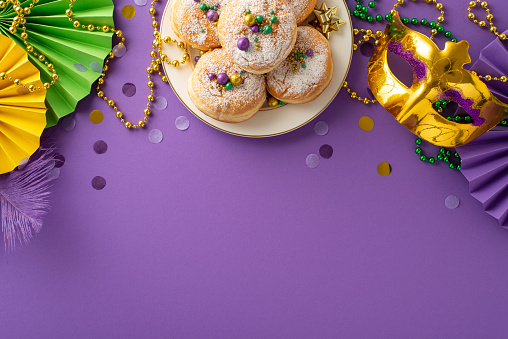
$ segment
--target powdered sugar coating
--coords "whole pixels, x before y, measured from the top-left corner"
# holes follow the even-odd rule
[[[298,25],[299,25],[312,13],[314,8],[316,5],[316,0],[287,0],[288,4],[292,7]]]
[[[296,73],[293,72],[290,61],[285,60],[276,68],[267,75],[267,83],[268,91],[276,98],[285,102],[292,103],[303,103],[311,101],[318,97],[321,93],[328,85],[331,79],[333,72],[333,62],[330,47],[328,42],[318,31],[311,27],[305,26],[299,26],[294,51],[312,49],[313,55],[304,59],[306,68],[301,68],[300,63],[296,63],[298,69]]]
[[[236,64],[251,72],[258,74],[266,73],[274,68],[290,53],[296,38],[296,23],[295,16],[292,9],[285,0],[231,0],[223,10],[218,23],[218,33],[220,42],[222,46],[232,58]],[[269,18],[274,15],[278,18],[277,23],[273,24],[273,30],[270,34],[253,33],[250,28],[244,22],[245,9],[249,9],[253,15],[261,15],[265,18]],[[240,50],[237,45],[237,41],[243,37],[248,37],[251,47],[246,51]],[[258,37],[259,50],[255,50],[255,44],[254,37]],[[274,10],[274,14],[270,14],[270,10]],[[245,35],[241,34],[245,31]]]
[[[229,0],[208,0],[197,2],[193,0],[175,0],[172,6],[171,13],[171,23],[173,30],[178,37],[194,48],[204,50],[211,48],[220,47],[220,44],[217,33],[217,28],[212,21],[208,20],[206,16],[206,12],[199,8],[201,3],[205,3],[206,5],[213,6],[218,3],[220,6],[218,10],[219,14]]]
[[[266,97],[266,82],[264,76],[253,74],[245,71],[242,76],[243,84],[235,86],[230,90],[225,90],[219,91],[215,86],[215,82],[209,79],[209,74],[227,73],[230,77],[235,71],[240,72],[241,68],[233,63],[228,54],[222,49],[215,49],[203,55],[197,64],[188,82],[188,89],[190,97],[199,110],[215,119],[226,122],[241,122],[246,120],[253,116],[261,107],[265,101]]]

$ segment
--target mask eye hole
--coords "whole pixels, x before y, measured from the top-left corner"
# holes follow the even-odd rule
[[[411,67],[405,59],[394,53],[389,52],[387,55],[387,59],[388,65],[391,71],[399,81],[400,81],[408,88],[412,87],[413,83],[413,71]]]

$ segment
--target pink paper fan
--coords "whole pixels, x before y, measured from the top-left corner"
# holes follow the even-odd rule
[[[456,149],[462,159],[461,171],[468,181],[471,195],[481,202],[485,211],[497,219],[502,227],[508,228],[508,130],[502,127],[493,129],[467,144]],[[499,77],[508,74],[508,42],[495,39],[481,51],[480,56],[471,69],[481,74],[488,74]],[[493,95],[503,102],[508,103],[508,83],[501,83],[497,81],[492,81],[486,83]]]

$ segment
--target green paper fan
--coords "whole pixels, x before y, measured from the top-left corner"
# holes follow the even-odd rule
[[[25,16],[29,43],[34,46],[36,52],[41,53],[46,56],[46,60],[54,65],[59,78],[57,82],[47,91],[46,104],[48,108],[47,115],[47,127],[55,126],[59,119],[73,112],[79,100],[90,94],[91,85],[101,76],[104,60],[111,51],[112,47],[112,32],[106,33],[99,31],[90,31],[74,27],[65,12],[69,7],[69,0],[40,0],[32,9],[30,14]],[[111,0],[76,0],[72,5],[73,19],[87,25],[104,26],[114,27],[113,15],[114,5]],[[8,36],[25,49],[27,49],[20,36],[21,30],[17,31],[13,37],[8,30],[16,14],[13,10],[11,4],[7,4],[0,12],[0,32]],[[33,55],[29,54],[30,61],[40,70],[42,82],[51,82],[51,71]],[[27,7],[33,2],[30,0],[21,0],[21,7]]]

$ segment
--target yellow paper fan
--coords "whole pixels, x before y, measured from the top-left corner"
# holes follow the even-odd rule
[[[29,62],[26,52],[8,37],[0,34],[0,73],[5,72],[8,77],[4,80],[0,80],[0,174],[12,171],[24,158],[28,158],[39,148],[41,135],[46,125],[46,108],[44,103],[46,95],[46,90],[39,90],[31,92],[26,88],[30,85],[43,88],[38,69]],[[9,78],[20,80],[26,87],[15,85]]]

